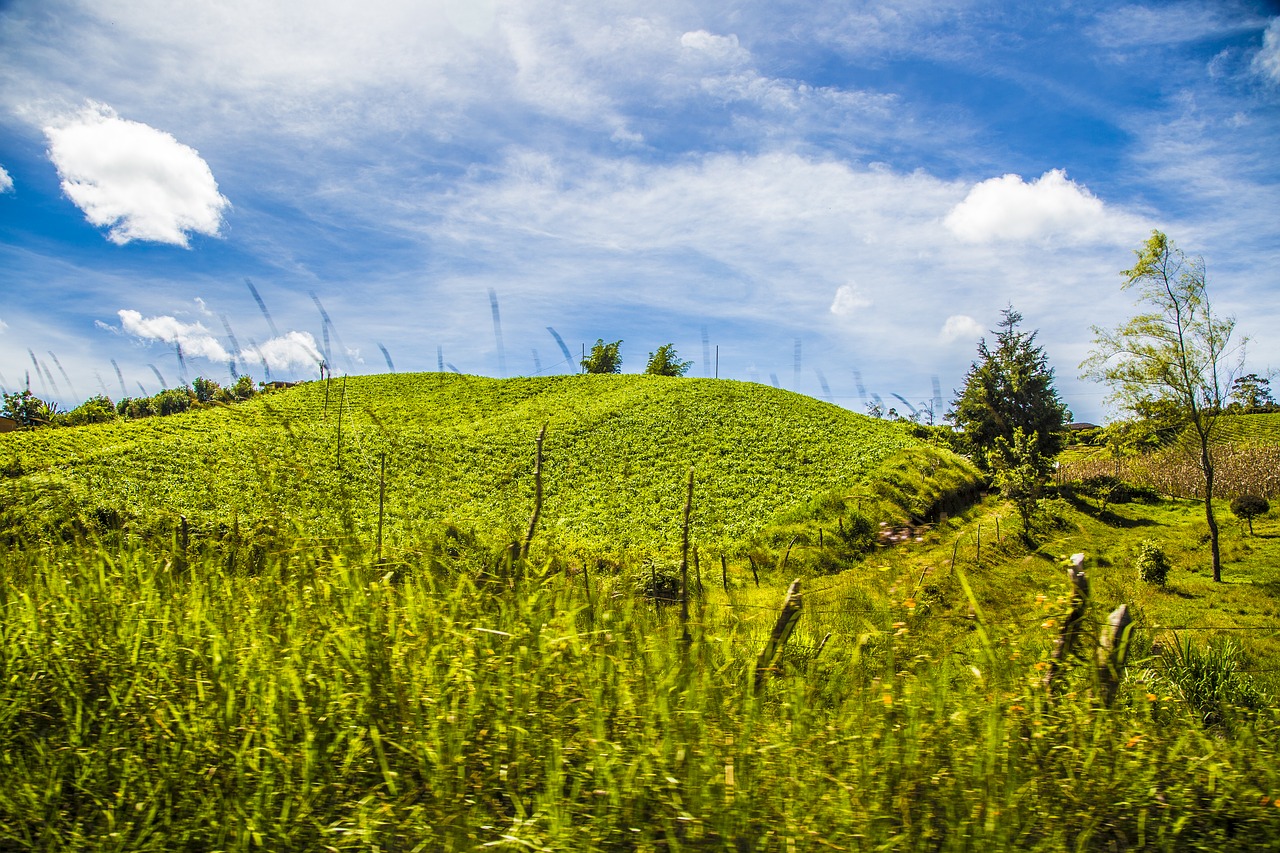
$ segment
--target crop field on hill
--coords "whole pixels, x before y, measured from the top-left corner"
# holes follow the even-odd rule
[[[1280,413],[1224,416],[1217,425],[1216,436],[1218,447],[1215,475],[1215,494],[1226,499],[1250,492],[1271,499],[1280,497]],[[1152,453],[1115,459],[1107,448],[1077,448],[1062,465],[1062,477],[1079,479],[1100,474],[1118,476],[1152,488],[1170,497],[1195,497],[1203,495],[1203,479],[1200,471],[1198,450],[1185,440]]]
[[[638,376],[498,380],[442,374],[400,374],[311,383],[224,409],[203,410],[165,418],[6,435],[0,441],[0,468],[8,473],[7,527],[29,537],[71,522],[90,528],[172,533],[186,516],[190,536],[215,540],[252,531],[320,540],[358,536],[371,546],[376,536],[383,453],[385,457],[384,534],[390,551],[411,547],[430,528],[452,524],[492,538],[519,538],[532,508],[535,437],[546,424],[542,542],[559,551],[614,555],[653,551],[677,543],[688,467],[696,468],[695,531],[701,540],[725,548],[826,490],[855,489],[875,467],[899,451],[922,445],[900,425],[869,419],[818,401],[755,384]]]

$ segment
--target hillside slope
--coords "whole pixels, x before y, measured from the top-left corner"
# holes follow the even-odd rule
[[[386,453],[385,540],[410,542],[425,525],[453,524],[488,537],[517,537],[526,525],[532,505],[535,436],[545,422],[544,505],[538,541],[565,550],[618,555],[650,551],[677,543],[688,467],[696,469],[694,529],[701,541],[726,545],[831,490],[853,489],[893,454],[923,446],[907,429],[792,393],[751,383],[639,376],[574,376],[501,380],[445,374],[395,374],[310,383],[239,405],[141,421],[7,435],[0,439],[0,470],[7,472],[3,526],[28,537],[63,527],[172,532],[184,516],[193,536],[215,538],[245,531],[303,533],[310,539],[349,535],[371,542],[377,525],[380,464]]]

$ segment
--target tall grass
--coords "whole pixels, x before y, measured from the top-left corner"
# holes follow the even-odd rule
[[[101,546],[6,553],[0,573],[0,850],[789,850],[850,849],[952,850],[1241,849],[1271,845],[1280,837],[1278,734],[1274,711],[1262,709],[1224,735],[1205,731],[1196,712],[1135,687],[1110,711],[1094,703],[1088,683],[1050,704],[1041,687],[1043,636],[986,624],[982,642],[931,649],[906,634],[858,622],[817,658],[794,657],[760,696],[752,688],[762,631],[730,607],[696,607],[691,645],[681,644],[677,615],[626,592],[619,578],[595,578],[588,599],[580,575],[525,565],[523,579],[465,557],[387,571],[331,550],[269,553],[252,573],[201,558],[187,563],[154,553]]]

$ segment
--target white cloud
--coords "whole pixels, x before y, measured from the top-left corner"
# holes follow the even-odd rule
[[[849,317],[854,315],[862,308],[870,307],[873,303],[870,299],[863,295],[854,284],[845,284],[838,288],[830,308],[831,313],[841,316]]]
[[[996,241],[1032,241],[1045,240],[1069,243],[1117,242],[1129,244],[1145,227],[1137,217],[1108,210],[1101,201],[1086,188],[1068,179],[1064,171],[1056,169],[1027,184],[1020,175],[1010,174],[986,180],[974,185],[966,197],[947,214],[943,224],[955,235],[966,242],[981,243]]]
[[[79,112],[43,129],[50,144],[48,152],[62,179],[62,189],[96,227],[109,227],[108,238],[119,245],[138,240],[187,246],[189,232],[217,236],[229,201],[220,194],[209,166],[194,149],[177,141],[173,136],[144,124],[119,118],[109,106],[91,103]]]
[[[939,340],[946,344],[958,342],[973,342],[982,337],[983,331],[977,320],[967,315],[952,315],[947,318],[939,334]]]
[[[1264,33],[1263,45],[1252,61],[1252,66],[1254,70],[1274,83],[1280,83],[1280,16],[1271,20]]]
[[[317,346],[314,338],[308,331],[291,331],[270,340],[259,346],[246,348],[241,351],[239,357],[243,361],[265,361],[272,370],[309,369],[323,361],[323,356]]]
[[[172,316],[158,316],[146,318],[139,312],[128,309],[117,311],[121,319],[121,328],[126,333],[145,340],[158,341],[171,345],[180,344],[185,358],[197,357],[219,362],[230,362],[233,357],[204,325],[198,322],[186,323]],[[271,370],[310,369],[324,359],[309,331],[289,331],[262,344],[241,349],[234,357],[240,363],[265,361]],[[98,321],[99,328],[113,332],[117,329]],[[358,357],[358,349],[353,353]]]
[[[8,324],[3,321],[3,319],[0,319],[0,334],[3,334],[8,328]]]
[[[723,62],[735,63],[744,61],[749,58],[749,53],[739,45],[739,41],[736,35],[723,36],[715,35],[703,29],[684,33],[680,39],[681,46],[686,50],[704,54],[708,57]]]
[[[172,344],[180,344],[185,357],[201,357],[224,362],[231,360],[231,356],[206,327],[199,323],[184,323],[170,315],[144,318],[140,312],[128,309],[118,311],[123,331],[136,337]]]
[[[3,166],[0,166],[0,193],[6,193],[12,191],[14,186],[11,176]]]

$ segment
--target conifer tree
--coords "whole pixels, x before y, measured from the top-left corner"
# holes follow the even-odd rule
[[[1021,429],[1028,438],[1034,436],[1034,452],[1043,460],[1051,459],[1064,447],[1070,414],[1054,388],[1054,373],[1042,348],[1034,343],[1037,333],[1018,330],[1023,317],[1010,306],[1004,308],[993,348],[983,337],[978,346],[978,358],[970,367],[962,390],[958,392],[948,416],[963,432],[962,444],[978,465],[989,471],[997,465],[993,455],[1000,453],[1000,448],[1016,446],[1015,431]]]

